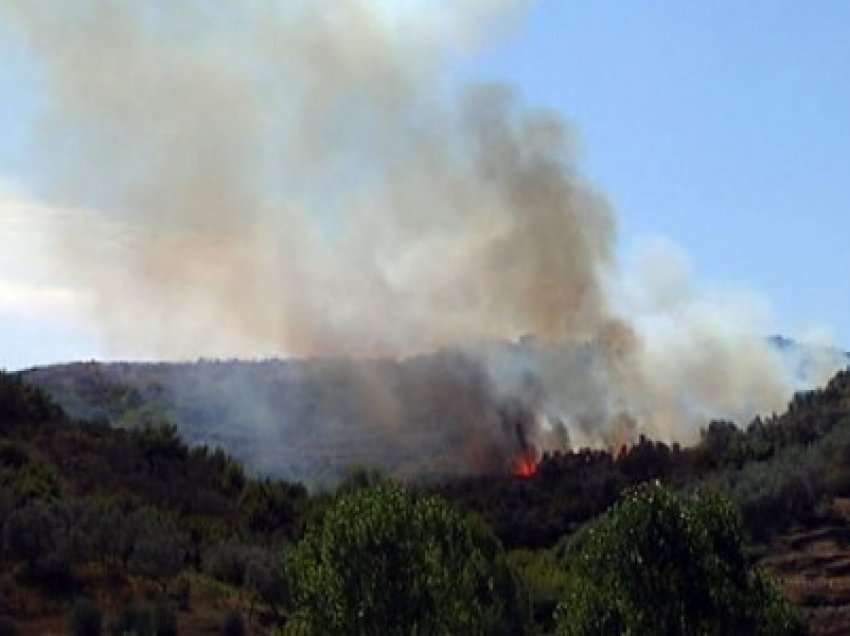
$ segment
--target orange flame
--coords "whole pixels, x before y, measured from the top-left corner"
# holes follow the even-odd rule
[[[534,453],[530,451],[525,451],[514,463],[513,470],[513,474],[518,477],[526,479],[535,475],[538,468],[538,464]]]

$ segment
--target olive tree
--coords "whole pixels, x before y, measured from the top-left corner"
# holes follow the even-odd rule
[[[689,635],[745,633],[777,636],[801,633],[799,618],[774,585],[762,574],[749,567],[743,551],[741,527],[739,516],[729,501],[714,495],[684,497],[677,495],[656,482],[632,490],[593,526],[580,533],[566,550],[566,565],[573,575],[565,598],[555,612],[560,636],[588,636],[592,634],[646,634]]]
[[[515,590],[495,538],[439,498],[415,496],[390,483],[357,490],[340,496],[325,513],[321,522],[310,527],[299,545],[284,556],[294,598],[294,612],[287,626],[289,633],[318,634],[480,634],[515,633]]]

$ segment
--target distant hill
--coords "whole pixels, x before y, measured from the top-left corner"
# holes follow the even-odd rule
[[[374,466],[398,477],[437,478],[506,471],[523,440],[516,440],[516,426],[504,417],[505,404],[495,396],[479,364],[461,351],[444,351],[399,361],[386,359],[359,360],[343,359],[220,361],[203,360],[193,363],[105,363],[89,362],[43,367],[22,372],[24,378],[43,389],[74,418],[105,421],[128,429],[150,422],[172,422],[188,443],[222,447],[254,472],[317,486],[335,484],[354,465]],[[835,369],[841,359],[850,365],[850,355],[835,350],[809,347],[776,335],[769,340],[783,355],[796,377],[829,378],[820,369]]]
[[[174,423],[188,443],[223,447],[255,472],[316,485],[336,483],[354,465],[372,465],[400,477],[428,475],[435,478],[474,472],[501,471],[509,464],[513,433],[499,426],[501,405],[493,399],[479,366],[460,353],[444,352],[403,361],[327,359],[316,360],[208,361],[180,364],[80,363],[39,368],[22,373],[26,380],[42,388],[74,417],[106,421],[130,429],[149,422],[166,421]]]

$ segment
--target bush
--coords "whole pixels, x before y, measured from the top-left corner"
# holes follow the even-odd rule
[[[321,524],[312,526],[296,549],[285,556],[295,596],[295,614],[287,629],[309,634],[485,634],[518,632],[513,611],[517,594],[496,540],[439,498],[417,498],[396,486],[386,484],[373,488],[359,489],[337,499],[324,516]]]
[[[245,632],[245,625],[242,617],[240,613],[231,610],[226,616],[222,625],[222,632],[223,636],[244,636]]]
[[[727,494],[740,511],[748,534],[754,541],[763,541],[797,523],[805,523],[814,515],[818,505],[826,496],[843,493],[850,482],[850,471],[846,471],[846,453],[850,443],[850,421],[835,427],[816,441],[806,446],[795,445],[785,447],[765,461],[747,463],[739,468],[727,468],[712,475],[703,482],[702,487]]]
[[[89,599],[79,599],[74,604],[71,611],[69,619],[69,633],[73,636],[100,636],[102,629],[102,616],[100,611]]]
[[[743,552],[740,520],[730,502],[717,496],[682,498],[656,483],[648,484],[631,491],[596,524],[578,535],[566,551],[567,566],[575,576],[565,598],[556,611],[558,633],[564,636],[584,636],[613,633],[678,635],[743,633],[775,636],[797,634],[802,631],[799,618],[777,589],[763,575],[748,568]]]
[[[555,629],[553,615],[557,605],[568,590],[571,575],[561,565],[553,550],[537,550],[519,549],[508,553],[507,560],[519,583],[530,607],[534,622],[548,635]]]

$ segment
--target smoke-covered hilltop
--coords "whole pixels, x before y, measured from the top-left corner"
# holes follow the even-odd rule
[[[200,361],[196,363],[82,363],[46,367],[25,372],[27,379],[42,387],[76,418],[105,419],[119,425],[132,427],[165,420],[173,422],[190,443],[219,445],[246,463],[251,470],[317,485],[334,483],[354,465],[378,467],[398,477],[431,480],[448,476],[508,473],[528,454],[579,446],[609,448],[633,441],[643,432],[626,413],[609,413],[607,382],[599,352],[590,347],[548,347],[530,338],[517,343],[502,343],[403,359],[336,359],[241,361]],[[787,359],[790,372],[823,363],[829,352],[774,338],[770,342]],[[582,381],[556,391],[540,381],[542,370],[557,365],[584,370],[571,374]],[[690,437],[666,441],[696,441],[699,427],[731,414],[718,412],[691,423]],[[600,426],[601,421],[616,421],[616,427]]]
[[[507,474],[520,456],[540,448],[566,448],[569,443],[567,430],[562,422],[543,422],[536,410],[543,391],[529,375],[522,393],[508,399],[500,395],[477,358],[459,351],[446,351],[397,361],[386,359],[361,360],[343,359],[240,361],[203,361],[181,364],[82,363],[40,368],[26,373],[27,379],[45,389],[75,417],[105,419],[125,427],[166,420],[174,422],[187,441],[222,446],[255,471],[315,484],[334,483],[354,465],[377,467],[401,478],[432,479],[455,475]]]
[[[273,364],[273,382],[242,370],[224,382],[205,366],[174,379],[168,367],[139,367],[126,373],[158,373],[140,388],[162,385],[164,409],[179,409],[181,424],[214,420],[191,409],[215,403],[229,429],[259,441],[251,465],[277,465],[276,455],[304,457],[315,440],[351,455],[347,426],[355,426],[360,440],[383,437],[380,463],[403,472],[419,465],[435,445],[472,460],[450,463],[449,471],[502,463],[505,439],[548,446],[550,436],[593,445],[644,433],[654,438],[687,442],[711,416],[741,421],[782,408],[797,384],[777,352],[757,337],[771,322],[747,295],[706,293],[690,273],[687,257],[662,242],[632,265],[617,266],[616,213],[581,173],[572,130],[557,114],[525,103],[510,86],[453,85],[452,64],[523,15],[524,0],[464,0],[434,13],[389,13],[385,4],[358,0],[315,2],[168,3],[0,0],[4,31],[30,54],[44,99],[29,142],[36,191],[26,208],[53,241],[49,253],[57,279],[89,300],[90,317],[108,344],[111,357],[126,359],[250,358],[268,355],[318,357],[323,361]],[[544,346],[497,346],[469,352],[470,342],[514,342],[530,333]],[[296,422],[310,432],[278,444],[279,434]],[[418,357],[427,352],[460,349],[465,353]],[[434,426],[450,433],[432,441]]]

